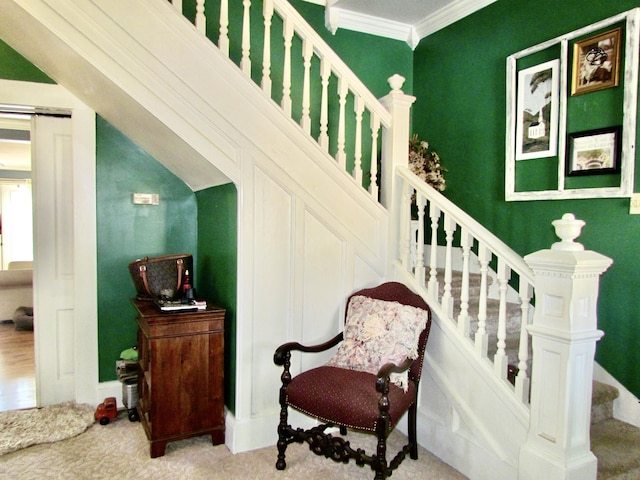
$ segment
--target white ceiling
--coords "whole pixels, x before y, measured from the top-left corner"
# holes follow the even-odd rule
[[[325,6],[326,26],[334,33],[340,28],[406,41],[411,48],[415,48],[421,39],[492,3],[497,0],[305,0],[305,1]]]

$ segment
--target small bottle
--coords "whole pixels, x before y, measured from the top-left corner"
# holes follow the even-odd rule
[[[183,297],[187,297],[187,292],[192,289],[192,286],[190,273],[188,269],[184,271],[182,289]]]

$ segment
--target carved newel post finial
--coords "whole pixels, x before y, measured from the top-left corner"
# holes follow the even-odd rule
[[[388,82],[393,92],[398,92],[402,93],[401,89],[404,83],[405,79],[404,77],[398,74],[394,74],[394,75],[388,78]]]
[[[565,213],[561,219],[552,221],[552,225],[554,226],[556,234],[562,241],[554,243],[551,247],[552,250],[576,251],[580,251],[584,250],[584,245],[573,241],[581,234],[581,230],[585,223],[583,220],[577,220],[573,214],[569,213]]]

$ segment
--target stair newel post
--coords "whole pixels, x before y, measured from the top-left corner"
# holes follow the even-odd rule
[[[394,201],[398,204],[399,196],[394,196],[393,171],[396,166],[408,166],[410,127],[410,108],[417,98],[405,94],[401,89],[405,79],[401,76],[396,74],[388,79],[391,89],[390,93],[379,100],[391,114],[391,126],[383,129],[382,135],[381,184],[381,204],[388,209],[392,210]],[[395,209],[393,213],[398,213]]]
[[[391,119],[390,126],[383,128],[382,137],[380,183],[380,202],[390,213],[390,245],[391,251],[400,251],[399,246],[401,235],[400,230],[404,223],[397,223],[403,213],[402,200],[401,181],[395,182],[395,166],[408,166],[410,127],[410,108],[417,98],[405,94],[401,89],[405,79],[401,76],[396,74],[387,79],[392,91],[379,100],[390,113]],[[394,262],[394,258],[390,256],[389,261]]]
[[[520,452],[519,479],[597,479],[597,460],[590,450],[590,417],[595,346],[604,333],[597,329],[597,301],[600,275],[611,265],[612,260],[596,252],[584,250],[582,245],[573,240],[579,236],[584,222],[576,219],[572,214],[565,214],[562,219],[552,222],[561,241],[553,244],[551,248],[530,254],[524,259],[534,272],[536,306],[532,324],[527,328],[532,338],[532,360],[530,422],[527,438]]]

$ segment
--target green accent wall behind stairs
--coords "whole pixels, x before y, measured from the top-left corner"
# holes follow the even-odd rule
[[[413,130],[429,141],[449,170],[445,195],[487,227],[521,255],[548,248],[557,240],[551,222],[569,211],[587,223],[579,240],[585,247],[611,257],[614,263],[602,277],[598,309],[599,328],[606,334],[597,345],[596,360],[635,395],[640,396],[640,303],[637,299],[640,288],[640,257],[637,250],[640,246],[640,216],[629,214],[629,199],[600,199],[505,202],[506,57],[516,52],[638,6],[638,1],[620,0],[614,2],[571,0],[560,2],[549,0],[523,3],[517,0],[501,0],[422,40],[414,53],[414,93],[417,99],[413,109]],[[589,109],[568,119],[578,125],[589,125]],[[610,121],[617,121],[614,111]]]

